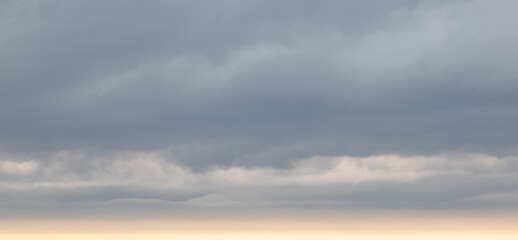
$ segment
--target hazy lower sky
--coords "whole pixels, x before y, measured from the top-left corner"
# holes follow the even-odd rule
[[[473,212],[478,214],[517,213],[518,199],[518,0],[483,1],[288,1],[251,0],[191,1],[1,0],[0,6],[0,220],[9,222],[14,219],[82,219],[187,218],[204,219],[222,215],[264,218],[260,214],[274,214],[306,219],[313,214],[325,215],[421,213],[451,214]]]

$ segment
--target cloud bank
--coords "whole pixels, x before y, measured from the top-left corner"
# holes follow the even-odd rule
[[[518,73],[514,64],[518,59],[518,34],[515,29],[517,3],[513,1],[356,1],[328,1],[324,4],[313,1],[158,1],[147,3],[136,1],[2,1],[0,5],[0,128],[0,173],[1,201],[7,204],[18,201],[39,202],[118,201],[124,199],[153,199],[172,202],[188,207],[205,206],[300,206],[406,208],[443,208],[467,206],[478,208],[515,206],[517,143]]]
[[[174,157],[163,153],[122,152],[95,158],[76,153],[62,152],[50,154],[45,162],[36,160],[15,161],[11,160],[0,161],[0,172],[2,196],[1,200],[8,205],[18,201],[39,202],[43,201],[74,202],[93,202],[98,205],[123,203],[128,201],[149,203],[166,202],[176,207],[193,208],[264,208],[279,207],[324,208],[335,207],[349,209],[366,209],[379,206],[389,209],[408,208],[412,209],[429,208],[503,208],[516,207],[515,199],[518,195],[518,157],[501,158],[485,155],[460,154],[429,157],[419,156],[374,155],[367,157],[355,157],[343,156],[331,157],[317,156],[292,162],[289,168],[282,169],[271,167],[216,167],[203,171],[194,171],[177,163]]]

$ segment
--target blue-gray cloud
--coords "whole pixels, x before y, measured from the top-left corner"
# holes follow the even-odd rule
[[[518,54],[518,35],[514,29],[516,1],[394,1],[381,3],[372,1],[282,1],[155,1],[148,3],[132,1],[4,1],[0,5],[0,145],[0,176],[5,192],[4,199],[89,200],[109,201],[128,198],[158,199],[177,202],[200,197],[194,205],[228,197],[235,203],[265,201],[258,205],[285,203],[295,205],[305,202],[323,202],[336,205],[350,201],[368,205],[415,202],[419,206],[430,206],[439,202],[480,197],[486,194],[513,194],[515,180],[507,170],[487,170],[470,157],[454,170],[470,172],[464,179],[459,172],[442,171],[435,166],[428,166],[429,175],[414,178],[409,182],[386,182],[370,177],[351,187],[346,179],[329,183],[326,188],[284,185],[250,188],[265,199],[247,194],[247,188],[222,184],[204,189],[202,182],[185,183],[182,188],[155,189],[113,169],[120,152],[167,153],[161,165],[183,169],[178,171],[200,182],[217,169],[240,169],[251,175],[256,168],[268,178],[297,171],[298,162],[317,156],[362,158],[372,156],[411,156],[436,157],[456,153],[472,156],[491,156],[516,170],[514,157],[517,153],[518,84],[515,64]],[[460,185],[443,184],[443,178]]]

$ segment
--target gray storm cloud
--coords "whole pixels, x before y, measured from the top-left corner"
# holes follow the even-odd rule
[[[243,206],[308,206],[318,204],[330,206],[441,207],[462,206],[487,207],[506,206],[515,199],[517,142],[518,75],[515,65],[518,54],[515,1],[328,1],[322,4],[315,1],[152,1],[1,1],[0,6],[0,160],[1,198],[4,202],[21,201],[116,201],[126,199],[152,199],[175,202],[181,207],[230,205]]]

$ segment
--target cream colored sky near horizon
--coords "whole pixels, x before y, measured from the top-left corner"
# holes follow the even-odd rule
[[[0,220],[0,236],[12,236],[18,239],[32,239],[26,237],[34,237],[33,239],[42,239],[46,236],[73,236],[75,240],[84,235],[95,237],[90,239],[103,239],[102,236],[156,236],[160,239],[170,236],[184,236],[197,239],[202,236],[212,235],[217,236],[241,236],[268,235],[285,236],[324,235],[329,237],[334,236],[356,236],[363,237],[357,239],[370,239],[369,236],[408,236],[427,235],[464,237],[475,236],[518,236],[518,213],[479,213],[461,212],[453,213],[415,212],[413,213],[389,213],[353,214],[349,215],[339,214],[280,214],[265,216],[238,215],[230,216],[204,216],[179,218],[145,219],[132,218],[118,219],[8,219]],[[490,239],[488,238],[454,238],[458,239]]]
[[[175,235],[171,234],[112,234],[108,235],[98,234],[88,234],[84,235],[64,234],[34,235],[0,235],[0,237],[12,240],[89,240],[93,239],[98,240],[118,240],[116,239],[133,240],[149,239],[158,240],[183,240],[220,239],[224,240],[245,239],[253,240],[258,239],[269,239],[273,240],[277,239],[310,240],[316,239],[327,240],[341,240],[345,239],[352,240],[435,240],[439,239],[444,240],[516,240],[516,234],[492,234],[482,235],[460,234],[412,234],[376,235],[334,234],[325,234],[303,235],[294,233],[292,234],[179,234]]]

